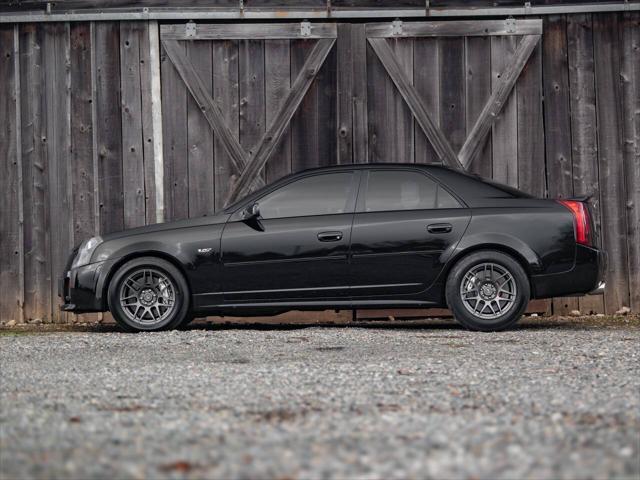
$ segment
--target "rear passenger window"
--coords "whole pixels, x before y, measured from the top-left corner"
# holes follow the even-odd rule
[[[403,210],[415,210],[445,208],[460,208],[460,203],[438,184],[421,173],[406,171],[370,171],[364,201],[364,211],[369,212]]]

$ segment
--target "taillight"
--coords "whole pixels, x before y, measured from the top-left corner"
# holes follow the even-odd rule
[[[557,200],[572,212],[574,219],[574,226],[575,238],[577,243],[589,246],[592,246],[589,212],[586,204],[580,201],[572,200]]]

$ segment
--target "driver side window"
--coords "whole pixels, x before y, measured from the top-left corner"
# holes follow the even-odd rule
[[[258,203],[261,217],[267,219],[336,214],[346,213],[353,186],[354,172],[343,172],[337,173],[321,174],[303,178],[288,184],[262,198]]]

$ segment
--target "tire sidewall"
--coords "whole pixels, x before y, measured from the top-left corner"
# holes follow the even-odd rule
[[[457,321],[469,329],[481,331],[495,331],[509,328],[517,322],[524,312],[528,304],[530,296],[530,284],[526,273],[520,264],[512,257],[502,252],[490,250],[483,250],[469,254],[458,261],[454,266],[447,277],[446,290],[446,297],[447,303]],[[460,286],[465,274],[470,268],[485,262],[495,263],[509,271],[515,280],[517,289],[516,302],[509,311],[499,317],[490,320],[477,317],[467,310],[460,297]]]
[[[154,257],[141,257],[130,261],[121,266],[115,273],[109,282],[108,297],[109,308],[116,322],[127,332],[153,331],[167,330],[175,328],[185,321],[189,310],[189,290],[187,282],[181,272],[172,264],[165,260]],[[168,276],[175,286],[176,290],[176,302],[174,310],[169,316],[160,323],[151,325],[146,325],[131,321],[122,309],[119,300],[119,293],[122,281],[132,272],[141,267],[146,267],[155,269]]]

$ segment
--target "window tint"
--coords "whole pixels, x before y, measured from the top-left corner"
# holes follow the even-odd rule
[[[406,210],[413,210],[443,208],[460,208],[459,202],[453,198],[450,194],[436,183],[424,175],[417,172],[403,171],[371,171],[369,175],[364,210],[368,212],[379,211]]]
[[[259,201],[260,214],[264,219],[335,214],[345,213],[351,192],[353,172],[317,175],[301,179],[288,184],[266,196]]]

